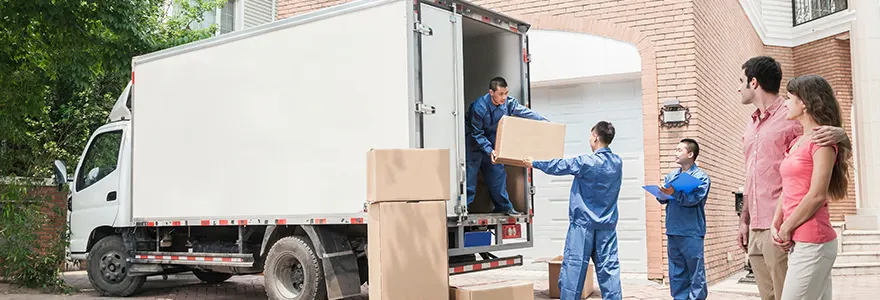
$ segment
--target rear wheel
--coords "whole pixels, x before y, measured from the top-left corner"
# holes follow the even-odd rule
[[[103,238],[94,246],[90,252],[87,269],[90,282],[95,289],[104,296],[121,297],[125,297],[132,294],[143,285],[146,280],[146,276],[130,276],[128,273],[132,264],[126,260],[130,258],[124,244],[121,236],[112,235]]]
[[[264,269],[265,287],[267,295],[271,300],[323,300],[327,298],[326,288],[324,281],[323,272],[318,258],[309,242],[303,236],[290,236],[278,240],[272,247],[268,253]]]
[[[204,271],[196,269],[192,271],[195,276],[200,280],[207,283],[212,284],[221,283],[227,280],[233,276],[232,274],[228,273],[224,273],[208,271]]]

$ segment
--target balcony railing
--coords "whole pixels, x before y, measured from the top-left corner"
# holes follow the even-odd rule
[[[848,0],[792,0],[793,14],[793,26],[797,26],[847,9],[848,5]]]

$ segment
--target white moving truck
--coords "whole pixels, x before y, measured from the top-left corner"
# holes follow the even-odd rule
[[[508,190],[519,215],[492,214],[484,188],[473,205],[467,208],[465,193],[465,113],[467,104],[487,92],[491,77],[506,77],[512,96],[529,105],[527,24],[463,1],[379,0],[351,2],[284,20],[133,58],[132,79],[119,97],[106,124],[94,131],[71,179],[63,162],[56,161],[56,180],[59,185],[70,183],[71,252],[74,258],[87,260],[89,278],[96,290],[111,297],[134,294],[148,276],[192,272],[204,282],[221,282],[236,274],[264,273],[266,290],[270,299],[337,299],[360,294],[360,286],[367,281],[366,154],[370,148],[447,148],[451,150],[452,199],[448,200],[449,271],[451,275],[523,264],[521,256],[496,257],[491,252],[532,247],[533,186],[526,168],[508,167]]]

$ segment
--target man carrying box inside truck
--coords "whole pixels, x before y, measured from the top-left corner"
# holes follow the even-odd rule
[[[506,185],[506,172],[503,165],[495,164],[496,154],[494,149],[497,127],[501,117],[505,115],[543,121],[548,120],[519,103],[516,99],[508,96],[508,86],[506,80],[501,77],[494,77],[489,84],[489,92],[471,103],[468,109],[466,117],[466,129],[467,137],[466,150],[467,205],[471,204],[475,198],[478,172],[482,172],[483,178],[487,186],[495,207],[493,212],[511,215],[521,214],[514,209],[510,200]]]
[[[665,184],[669,187],[661,187],[660,191],[664,194],[670,196],[663,199],[656,199],[662,204],[666,204],[666,233],[668,237],[668,252],[670,287],[671,296],[676,300],[706,299],[708,293],[704,265],[704,237],[706,232],[705,213],[704,209],[711,184],[708,176],[694,163],[699,154],[699,145],[694,139],[682,139],[675,150],[675,162],[681,166],[669,173],[665,178]],[[671,183],[684,173],[691,176],[701,183],[690,184],[691,190],[677,190]]]
[[[566,159],[558,159],[535,161],[530,157],[522,159],[527,166],[540,170],[549,175],[574,175],[570,196],[570,206],[569,210],[570,224],[565,243],[561,271],[558,284],[560,289],[560,300],[581,299],[585,279],[591,257],[593,260],[603,299],[622,299],[616,227],[618,220],[618,212],[617,203],[622,181],[622,159],[611,151],[609,146],[615,136],[615,129],[611,123],[600,121],[591,130],[590,145],[593,153]]]

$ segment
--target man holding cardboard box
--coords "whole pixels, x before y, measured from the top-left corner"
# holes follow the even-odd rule
[[[613,124],[603,121],[595,125],[591,131],[590,146],[594,153],[566,159],[558,159],[534,161],[529,157],[523,159],[526,165],[540,170],[549,175],[574,175],[570,196],[570,205],[569,212],[570,224],[565,242],[562,266],[559,279],[560,299],[565,300],[581,299],[586,274],[590,258],[593,260],[603,299],[622,299],[616,227],[618,220],[618,212],[617,203],[622,181],[622,159],[608,148],[615,135]]]
[[[477,175],[481,172],[495,206],[494,212],[515,215],[521,214],[513,208],[506,186],[506,173],[503,165],[494,164],[497,156],[494,147],[499,120],[504,116],[513,116],[535,120],[547,121],[548,120],[528,108],[520,104],[513,98],[508,96],[508,86],[506,80],[497,76],[490,81],[488,93],[474,101],[469,107],[466,117],[467,149],[466,156],[467,164],[466,168],[467,190],[467,204],[470,205],[473,201],[476,193]]]

